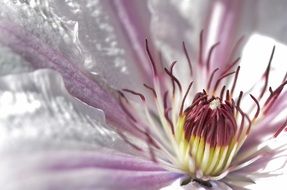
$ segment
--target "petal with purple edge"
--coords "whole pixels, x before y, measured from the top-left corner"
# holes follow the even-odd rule
[[[47,6],[56,18],[63,20],[65,25],[72,21],[77,23],[77,40],[78,40],[85,58],[85,62],[84,67],[90,72],[101,77],[101,79],[105,81],[110,85],[118,89],[124,88],[127,83],[129,83],[135,88],[141,85],[141,80],[140,76],[145,76],[146,73],[142,70],[143,62],[139,58],[133,49],[133,45],[138,43],[138,41],[130,41],[129,36],[124,29],[124,23],[121,23],[121,20],[116,9],[113,9],[118,5],[114,5],[119,1],[96,1],[92,0],[84,1],[73,1],[68,3],[66,2],[53,0]],[[122,17],[122,19],[128,19],[129,15]],[[133,2],[128,5],[133,7]],[[131,76],[134,80],[130,83]],[[141,41],[143,42],[139,45],[143,45],[144,38]],[[142,11],[145,11],[142,6]]]
[[[128,190],[137,189],[157,190],[169,184],[181,176],[181,174],[171,173],[160,169],[153,163],[149,161],[145,161],[135,157],[114,154],[110,152],[107,154],[99,148],[99,153],[97,153],[86,151],[72,152],[66,151],[48,152],[38,152],[38,154],[20,154],[16,157],[5,160],[0,165],[1,171],[5,173],[5,174],[0,182],[2,187],[13,189],[27,188],[28,189],[44,189],[68,189],[101,189],[105,190],[122,189]],[[16,163],[23,163],[24,160],[24,165]]]
[[[125,84],[129,82],[133,87],[138,87],[141,82],[140,76],[142,64],[139,64],[137,57],[132,48],[132,44],[123,30],[121,24],[118,20],[118,16],[111,6],[112,2],[104,1],[81,1],[75,0],[67,2],[57,0],[29,3],[17,0],[12,2],[8,1],[0,4],[2,14],[0,19],[8,22],[12,22],[23,27],[27,32],[36,36],[50,47],[60,52],[71,61],[75,64],[79,65],[93,75],[97,80],[101,80],[118,89],[125,87]],[[130,77],[135,79],[130,83]]]
[[[130,126],[130,123],[126,120],[126,116],[119,103],[111,93],[105,90],[86,73],[81,71],[81,69],[76,65],[72,63],[59,52],[50,48],[39,39],[23,30],[21,27],[5,22],[0,22],[0,29],[1,33],[0,38],[0,43],[8,46],[15,52],[19,54],[35,68],[49,68],[58,71],[63,77],[66,87],[71,94],[88,104],[94,107],[102,109],[104,111],[109,122],[116,123],[118,128],[127,130],[132,133],[138,134],[136,130]]]

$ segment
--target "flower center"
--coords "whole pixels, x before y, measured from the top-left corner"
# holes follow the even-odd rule
[[[157,70],[155,59],[153,57],[146,39],[146,51],[150,60],[152,72],[152,79],[151,84],[142,84],[146,89],[145,94],[128,89],[124,89],[119,92],[121,105],[123,110],[127,114],[127,118],[137,132],[133,135],[140,138],[136,139],[119,132],[124,140],[138,151],[149,157],[166,169],[175,172],[184,172],[190,177],[188,181],[183,181],[183,184],[192,180],[206,187],[211,187],[210,180],[219,180],[225,177],[231,171],[242,167],[251,163],[246,163],[236,166],[235,156],[241,148],[250,132],[252,125],[256,122],[258,117],[269,111],[285,85],[287,85],[286,76],[283,83],[274,90],[269,88],[270,94],[265,102],[261,113],[260,102],[267,88],[270,66],[274,52],[273,48],[270,60],[267,68],[263,76],[265,80],[264,86],[258,99],[250,94],[251,99],[255,103],[252,109],[246,112],[241,109],[241,99],[245,98],[247,94],[240,91],[239,95],[235,96],[236,84],[240,69],[240,67],[234,68],[240,59],[239,58],[229,63],[226,67],[210,70],[208,57],[206,64],[201,63],[192,65],[190,58],[184,43],[183,44],[183,49],[190,69],[189,84],[184,83],[174,74],[175,61],[171,63],[170,67],[160,71]],[[207,74],[203,76],[202,81],[193,81],[197,69],[200,69]],[[287,125],[287,121],[275,132],[274,137],[278,136]],[[129,101],[125,94],[136,96],[140,101]],[[206,83],[205,91],[198,92],[197,85],[200,85]],[[214,44],[209,51],[209,56],[211,56],[214,49],[218,44]],[[230,84],[225,82],[230,80],[232,76],[234,81]],[[140,112],[136,111],[140,108]],[[189,103],[191,99],[191,106]]]
[[[237,126],[234,116],[234,106],[228,102],[223,104],[218,98],[212,98],[208,100],[206,96],[202,93],[198,93],[193,101],[193,105],[185,110],[185,120],[184,127],[185,137],[188,142],[192,138],[190,137],[197,138],[195,137],[201,138],[207,143],[211,144],[212,146],[219,145],[223,146],[229,144],[232,138],[235,134]]]
[[[191,150],[191,155],[195,158],[195,162],[196,168],[200,168],[204,175],[215,175],[221,171],[224,167],[225,159],[229,156],[227,151],[229,146],[231,145],[232,141],[235,136],[237,128],[234,112],[236,109],[232,103],[228,101],[223,102],[218,98],[213,97],[209,99],[208,98],[205,92],[201,93],[197,93],[193,101],[192,105],[187,108],[184,112],[184,119],[183,125],[183,129],[185,140],[190,146]]]

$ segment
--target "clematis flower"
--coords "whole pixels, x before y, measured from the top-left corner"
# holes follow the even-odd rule
[[[0,4],[0,50],[1,56],[0,101],[0,172],[0,189],[95,189],[99,190],[114,189],[161,189],[178,180],[184,189],[245,189],[245,185],[255,183],[256,178],[277,175],[277,173],[263,170],[268,163],[280,158],[286,159],[286,144],[282,143],[279,147],[271,148],[270,144],[279,137],[286,128],[287,122],[286,118],[287,76],[283,77],[280,84],[269,84],[272,73],[272,62],[276,52],[276,47],[270,47],[270,58],[264,63],[253,63],[258,66],[265,63],[266,67],[259,80],[249,89],[242,89],[237,84],[242,78],[249,77],[240,72],[240,52],[245,43],[254,31],[268,35],[284,43],[284,24],[280,28],[284,15],[286,2],[224,0],[208,1],[168,0],[164,1],[154,0],[145,1],[53,0],[3,0]],[[276,31],[272,24],[278,27]]]

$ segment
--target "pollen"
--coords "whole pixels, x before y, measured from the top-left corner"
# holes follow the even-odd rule
[[[209,108],[213,110],[218,108],[220,105],[220,100],[218,99],[214,99],[211,103],[210,101]]]

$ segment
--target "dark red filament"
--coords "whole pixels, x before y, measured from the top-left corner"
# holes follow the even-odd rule
[[[151,53],[150,50],[148,43],[148,41],[149,40],[145,39],[145,43],[146,51],[150,60],[151,65],[153,70],[154,76],[157,76],[157,71],[155,62]]]
[[[212,55],[215,49],[220,43],[219,41],[218,43],[214,44],[210,49],[208,54],[207,65],[207,71],[211,70],[210,69],[210,64]]]
[[[182,43],[183,47],[183,50],[185,54],[186,58],[188,62],[189,67],[191,75],[193,74],[193,72],[191,60],[188,53],[187,49],[184,42]]]
[[[265,72],[264,73],[263,77],[265,78],[265,82],[260,95],[259,98],[260,99],[262,98],[266,90],[268,85],[269,77],[271,66],[271,65],[273,58],[275,50],[275,46],[273,46],[272,52],[270,57],[268,65]]]

